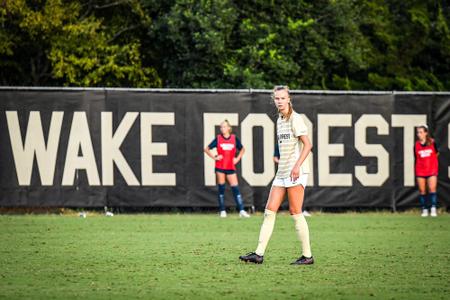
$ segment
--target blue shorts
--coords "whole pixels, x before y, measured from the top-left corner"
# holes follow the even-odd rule
[[[422,176],[416,176],[416,178],[422,178],[427,179],[431,177],[436,176],[437,178],[437,174],[432,174],[434,175]]]
[[[237,172],[234,170],[227,170],[223,169],[215,168],[215,172],[222,173],[223,173],[227,175],[235,174]]]

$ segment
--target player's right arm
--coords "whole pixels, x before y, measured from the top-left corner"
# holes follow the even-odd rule
[[[208,146],[204,148],[204,153],[205,153],[211,158],[214,160],[220,160],[222,159],[222,155],[214,155],[211,151],[211,149],[213,149],[217,147],[217,138],[215,138]]]
[[[280,155],[278,143],[276,143],[275,146],[273,157],[273,161],[277,164],[279,163],[280,159]]]

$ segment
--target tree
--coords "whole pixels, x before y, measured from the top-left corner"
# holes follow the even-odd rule
[[[0,9],[0,18],[2,25],[0,32],[0,62],[1,66],[0,79],[5,85],[55,85],[78,86],[121,86],[156,87],[161,85],[161,81],[154,68],[141,66],[140,42],[136,39],[121,43],[116,40],[122,31],[114,32],[111,27],[105,29],[102,19],[96,17],[94,13],[100,6],[91,1],[84,5],[77,1],[69,1],[65,3],[61,0],[35,1],[33,5],[24,0],[5,0],[4,4]],[[131,2],[122,0],[121,4],[126,4]]]
[[[158,57],[158,69],[165,79],[164,84],[169,87],[182,87],[203,88],[224,86],[224,77],[222,67],[226,60],[229,53],[230,36],[236,21],[236,15],[235,8],[229,0],[177,0],[156,18],[154,25],[149,32],[149,38],[154,41],[152,52]]]
[[[207,1],[179,0],[173,2],[168,11],[161,16],[156,16],[155,26],[151,36],[159,47],[159,51],[150,51],[156,54],[162,63],[157,65],[159,72],[165,79],[165,85],[178,87],[269,88],[278,83],[288,84],[293,88],[304,88],[325,89],[330,88],[349,89],[348,76],[366,70],[368,66],[363,57],[368,51],[368,43],[358,28],[359,12],[352,0],[334,1],[317,1],[312,4],[301,1],[239,1],[215,0]]]
[[[3,0],[0,5],[0,83],[6,85],[49,85],[211,88],[270,88],[276,84],[286,84],[295,89],[434,90],[450,90],[450,8],[445,1],[417,0],[406,1],[394,0],[318,0],[314,1],[296,0],[67,0]]]
[[[379,90],[445,90],[450,88],[450,33],[448,21],[450,16],[449,7],[444,6],[444,1],[417,1],[379,0],[377,1],[366,1],[364,8],[365,17],[362,23],[363,32],[371,42],[372,48],[370,67],[366,80],[366,86]]]

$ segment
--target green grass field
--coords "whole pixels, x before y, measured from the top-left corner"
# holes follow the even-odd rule
[[[84,219],[74,216],[42,215],[0,216],[0,298],[11,299],[57,298],[62,299],[84,298],[95,299],[126,298],[161,299],[358,299],[450,299],[450,215],[445,214],[435,218],[421,218],[410,213],[399,214],[381,213],[355,214],[317,214],[308,219],[316,264],[312,266],[289,266],[290,262],[299,256],[300,245],[296,238],[292,221],[288,214],[280,213],[277,218],[275,229],[262,266],[238,262],[238,256],[255,249],[262,217],[260,213],[249,219],[239,219],[235,214],[224,220],[212,214],[198,214],[120,215],[110,218],[99,215]]]

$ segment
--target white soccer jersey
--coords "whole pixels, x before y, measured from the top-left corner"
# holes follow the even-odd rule
[[[298,138],[299,136],[308,135],[306,126],[300,114],[293,111],[288,121],[280,116],[277,121],[277,137],[280,154],[280,158],[278,166],[278,170],[276,176],[278,178],[288,178],[295,164],[300,156],[302,142]],[[310,174],[309,155],[302,164],[300,170],[300,174]]]

